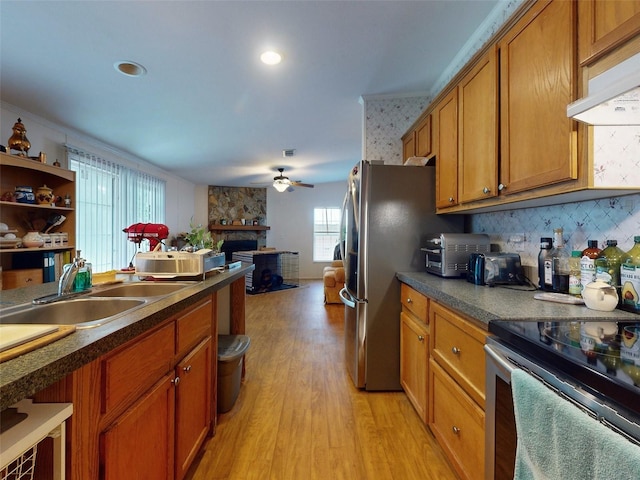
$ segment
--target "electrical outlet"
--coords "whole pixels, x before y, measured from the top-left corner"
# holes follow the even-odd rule
[[[523,252],[524,250],[525,242],[526,238],[524,233],[514,233],[509,236],[508,244],[517,252]]]

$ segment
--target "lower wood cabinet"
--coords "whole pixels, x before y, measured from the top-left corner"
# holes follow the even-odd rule
[[[140,479],[171,479],[174,471],[173,439],[175,394],[173,384],[173,373],[163,377],[151,390],[146,393],[101,434],[101,477],[105,480]]]
[[[472,321],[441,305],[430,301],[429,314],[431,331],[430,348],[429,402],[428,424],[459,476],[464,479],[483,479],[485,446],[484,432],[485,382],[485,357],[483,348],[486,341],[486,331],[475,325]]]
[[[431,430],[459,477],[463,479],[482,479],[484,474],[485,454],[485,363],[484,348],[487,332],[479,322],[461,315],[417,291],[406,284],[401,284],[400,345],[400,376],[403,389],[421,419]]]
[[[428,376],[428,350],[429,336],[427,326],[418,322],[409,314],[402,312],[401,317],[400,349],[401,353],[400,372],[401,384],[407,396],[423,422],[427,423],[427,398]]]
[[[175,377],[180,379],[176,387],[175,426],[175,479],[182,479],[196,456],[211,428],[211,403],[212,399],[211,390],[212,338],[208,337],[190,352],[176,367]]]
[[[64,379],[38,394],[36,401],[72,401],[75,407],[67,431],[67,479],[72,480],[120,480],[125,479],[182,480],[206,438],[213,428],[212,400],[215,396],[217,351],[217,324],[214,312],[215,293],[147,332],[75,371]]]
[[[484,410],[478,406],[464,390],[432,359],[430,363],[431,411],[429,427],[443,449],[459,476],[464,479],[480,479],[484,478],[485,430],[484,426],[485,418]]]

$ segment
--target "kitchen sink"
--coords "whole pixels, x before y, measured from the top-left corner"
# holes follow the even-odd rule
[[[171,294],[192,285],[185,283],[158,283],[138,282],[132,283],[124,284],[92,292],[89,296],[94,298],[97,297],[152,297],[163,296]]]
[[[93,328],[104,324],[147,303],[145,299],[107,298],[81,298],[40,305],[25,304],[7,308],[0,311],[0,324],[38,324],[75,325],[78,329],[85,328]]]

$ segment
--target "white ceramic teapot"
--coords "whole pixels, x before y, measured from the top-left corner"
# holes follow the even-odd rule
[[[597,280],[586,285],[581,293],[587,307],[593,310],[602,311],[613,311],[618,304],[618,295],[615,288],[607,283],[600,280]]]

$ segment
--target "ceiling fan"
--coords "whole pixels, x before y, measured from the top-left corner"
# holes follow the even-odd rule
[[[299,187],[314,188],[314,185],[312,184],[303,183],[299,181],[291,181],[288,177],[283,175],[284,171],[284,168],[278,168],[279,174],[278,176],[274,177],[273,187],[279,192],[283,192],[288,190],[291,191],[290,188],[295,186]]]

